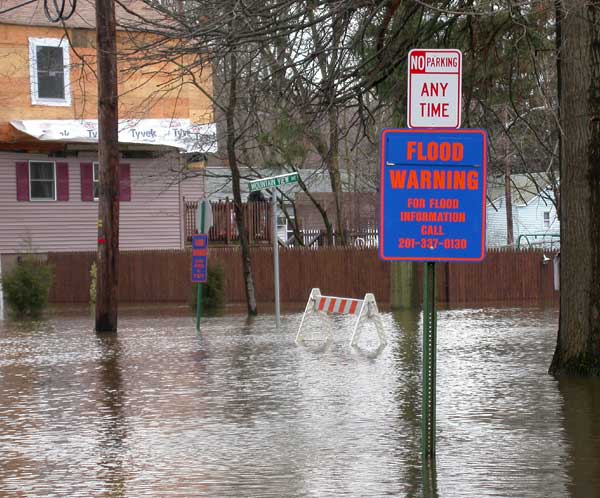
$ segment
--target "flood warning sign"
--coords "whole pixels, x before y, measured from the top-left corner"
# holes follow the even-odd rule
[[[389,129],[383,131],[381,137],[380,203],[380,236],[379,255],[382,260],[476,262],[485,258],[485,216],[487,153],[487,135],[484,130],[476,129],[443,130],[427,129]]]

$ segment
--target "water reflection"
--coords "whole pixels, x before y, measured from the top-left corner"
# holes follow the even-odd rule
[[[125,496],[126,485],[125,487],[126,476],[124,469],[124,462],[127,452],[126,444],[127,430],[124,409],[125,396],[122,376],[121,359],[121,344],[117,334],[99,334],[97,340],[99,349],[98,366],[97,370],[98,376],[97,408],[100,414],[98,443],[99,447],[98,458],[99,469],[98,477],[106,483],[109,495],[117,497]]]
[[[421,378],[421,315],[412,311],[382,315],[389,345],[373,358],[349,347],[353,320],[333,319],[331,346],[320,353],[293,344],[301,314],[283,316],[281,331],[276,330],[272,315],[246,320],[244,316],[205,317],[198,335],[192,318],[171,313],[122,313],[118,336],[94,336],[89,316],[68,313],[51,317],[49,321],[21,325],[9,320],[0,323],[0,496],[164,496],[169,495],[221,497],[422,497],[593,497],[600,485],[599,385],[590,381],[557,382],[545,374],[554,346],[557,313],[553,310],[473,309],[439,312],[438,386],[438,460],[422,466],[420,446]]]
[[[423,498],[438,498],[437,475],[436,463],[435,459],[429,460],[425,459],[422,463],[422,474],[423,490],[422,494]]]
[[[403,475],[403,481],[406,486],[406,496],[419,496],[426,488],[424,477],[431,474],[423,469],[420,457],[421,453],[420,440],[421,420],[421,367],[422,363],[421,319],[421,313],[414,310],[402,310],[393,313],[393,320],[395,327],[399,332],[393,346],[393,354],[396,369],[399,375],[395,390],[395,396],[398,407],[397,423],[401,433],[397,436],[403,438],[403,452],[405,456],[405,462],[399,470]]]
[[[568,470],[570,476],[569,489],[571,497],[592,497],[600,495],[600,379],[562,379],[557,383],[563,398],[563,409],[564,425],[569,449]]]

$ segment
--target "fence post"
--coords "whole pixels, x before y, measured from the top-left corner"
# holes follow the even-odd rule
[[[252,244],[255,242],[255,236],[256,238],[255,231],[256,233],[255,226],[255,203],[248,201],[246,205],[248,212],[248,217],[249,224],[247,225],[248,229],[249,239],[249,243]]]
[[[226,198],[225,203],[226,231],[225,244],[229,244],[231,240],[231,209],[230,205],[229,200],[230,199]]]

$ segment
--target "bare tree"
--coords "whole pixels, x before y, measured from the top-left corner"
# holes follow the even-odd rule
[[[191,84],[211,99],[222,122],[222,143],[226,161],[232,169],[234,196],[239,188],[239,163],[252,167],[265,162],[280,168],[292,170],[308,166],[322,168],[329,176],[335,206],[333,215],[319,207],[331,239],[335,225],[343,234],[344,216],[340,192],[356,187],[359,169],[365,184],[377,189],[377,143],[381,128],[403,126],[406,109],[406,55],[415,46],[442,47],[451,46],[463,49],[465,65],[463,126],[487,128],[491,139],[491,171],[505,175],[509,187],[511,172],[547,171],[552,181],[557,149],[556,92],[551,89],[556,76],[552,68],[552,0],[533,2],[456,0],[375,2],[368,0],[333,1],[249,0],[245,2],[196,0],[174,3],[146,0],[163,18],[144,20],[144,31],[152,37],[137,37],[137,67],[144,70],[161,61],[179,65],[179,71],[172,75],[173,84]],[[196,74],[214,67],[214,87]],[[344,185],[342,172],[352,172],[355,183]],[[244,255],[244,272],[251,276],[249,258]],[[240,234],[245,233],[241,217],[237,215]]]

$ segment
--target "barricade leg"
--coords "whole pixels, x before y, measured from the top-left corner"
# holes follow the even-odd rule
[[[356,346],[360,333],[361,323],[366,320],[370,320],[374,323],[380,343],[380,347],[385,347],[387,340],[385,336],[385,333],[374,295],[370,293],[366,294],[356,320],[350,342],[350,346]]]
[[[318,297],[320,297],[321,293],[319,288],[313,288],[309,296],[298,330],[295,341],[297,345],[301,338],[302,325],[303,326],[307,313],[316,311],[316,305]]]

